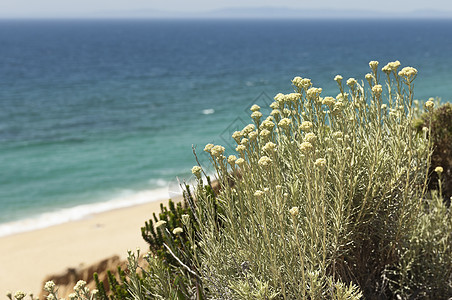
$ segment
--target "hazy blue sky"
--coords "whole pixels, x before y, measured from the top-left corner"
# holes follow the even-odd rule
[[[301,9],[366,10],[385,12],[392,12],[401,13],[419,10],[429,10],[452,11],[452,0],[413,0],[409,1],[387,0],[372,1],[360,0],[339,1],[335,0],[281,0],[277,2],[268,0],[181,0],[71,0],[0,0],[0,17],[68,17],[93,15],[98,16],[106,15],[111,12],[123,12],[127,14],[132,11],[153,10],[175,11],[182,12],[196,12],[214,10],[229,7],[259,7],[268,6],[287,7]]]

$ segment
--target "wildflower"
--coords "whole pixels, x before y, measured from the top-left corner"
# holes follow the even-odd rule
[[[254,132],[250,132],[249,135],[248,135],[251,140],[255,140],[256,139],[258,135],[257,131],[252,131]]]
[[[72,293],[68,295],[68,298],[71,300],[75,300],[77,298],[77,294],[76,293]]]
[[[270,108],[274,109],[278,109],[279,107],[279,103],[275,101],[276,102],[273,102],[270,104]]]
[[[349,78],[346,83],[347,83],[347,85],[351,88],[353,88],[357,83],[356,79],[354,78]]]
[[[375,73],[377,68],[377,66],[378,68],[379,62],[377,61],[371,61],[369,62],[369,66]]]
[[[212,144],[207,144],[204,149],[204,151],[210,153],[212,148],[215,146]]]
[[[400,62],[398,60],[394,62],[390,62],[382,68],[382,71],[388,74],[389,73],[392,71],[396,71],[399,66],[400,66]]]
[[[267,138],[270,134],[272,132],[268,131],[270,130],[264,129],[260,132],[260,136],[263,138]]]
[[[286,95],[285,100],[288,102],[295,102],[299,99],[301,98],[301,94],[299,93],[291,93]]]
[[[56,284],[52,281],[47,281],[44,286],[44,290],[50,293],[54,289],[55,285]]]
[[[198,166],[194,166],[191,171],[192,171],[192,175],[193,174],[198,178],[200,178],[201,174],[202,168]]]
[[[278,102],[279,105],[283,104],[285,100],[285,95],[281,93],[278,93],[274,98],[274,100]]]
[[[211,150],[211,154],[214,156],[218,157],[224,153],[225,149],[223,146],[218,145],[214,146]]]
[[[242,166],[244,163],[245,165],[245,160],[242,158],[238,158],[235,162],[237,165]]]
[[[335,101],[336,100],[332,97],[328,97],[330,96],[326,97],[322,100],[322,104],[326,105],[330,107],[332,107],[334,105]]]
[[[155,223],[155,227],[158,228],[166,224],[167,222],[163,220],[159,220],[159,221]]]
[[[57,300],[53,294],[49,294],[47,297],[47,300]]]
[[[258,111],[254,111],[251,115],[251,116],[254,120],[258,120],[262,117],[262,113]]]
[[[312,85],[311,80],[312,79],[307,78],[303,78],[300,83],[302,87],[302,88],[307,89]]]
[[[232,135],[232,137],[238,144],[240,140],[243,136],[241,132],[242,131],[235,131]]]
[[[255,196],[259,198],[262,197],[265,193],[264,192],[260,190],[256,190],[254,193],[254,197]]]
[[[270,153],[275,152],[276,150],[276,144],[275,144],[272,142],[267,142],[263,148],[264,151]]]
[[[343,77],[340,75],[336,75],[334,78],[335,81],[340,85],[342,81]]]
[[[439,166],[437,166],[434,171],[439,174],[443,173],[443,167]]]
[[[279,120],[278,126],[283,128],[285,129],[290,128],[288,127],[292,124],[292,120],[288,118],[283,118],[280,122]]]
[[[99,291],[97,289],[93,289],[91,293],[93,294],[91,295],[97,295]]]
[[[86,285],[86,282],[82,280],[79,280],[74,287],[74,290],[77,292],[82,291]]]
[[[259,159],[258,163],[260,166],[265,167],[269,166],[270,165],[272,161],[269,157],[265,156],[263,156]]]
[[[434,101],[433,103],[432,98],[430,98],[425,104],[426,109],[430,111],[431,110],[432,110],[434,106]]]
[[[245,135],[255,130],[255,125],[253,124],[248,124],[247,127],[246,125],[242,131],[242,135]]]
[[[270,114],[271,116],[280,115],[281,113],[281,111],[277,109],[274,109]]]
[[[243,145],[239,145],[236,147],[236,151],[238,152],[242,152],[246,150],[246,147]]]
[[[299,127],[299,129],[305,132],[307,132],[311,130],[313,126],[312,122],[308,121],[303,121]]]
[[[234,155],[230,155],[227,160],[230,165],[233,166],[234,166],[235,162],[237,159],[238,158]]]
[[[317,139],[317,137],[314,133],[310,132],[306,134],[303,141],[308,142],[312,144],[316,144],[315,143]]]
[[[381,95],[382,93],[382,86],[380,85],[376,85],[372,87],[372,91],[377,97]]]
[[[381,107],[382,110],[386,110],[387,109],[387,105],[386,104],[382,104]]]
[[[17,300],[20,300],[24,298],[27,295],[22,291],[18,291],[14,294],[14,298]]]
[[[176,227],[172,232],[174,235],[179,234],[183,232],[183,229],[180,227]]]
[[[411,77],[417,74],[418,70],[412,67],[405,67],[400,71],[399,72],[398,74],[399,76],[408,77],[406,78]]]
[[[255,112],[260,110],[260,106],[256,104],[255,104],[249,109],[253,112]]]
[[[314,147],[313,146],[310,142],[305,142],[301,143],[299,147],[300,147],[300,149],[303,153],[307,154],[311,152],[312,152]]]
[[[246,145],[250,142],[249,141],[247,138],[243,138],[240,143],[242,144],[240,145]]]
[[[299,207],[295,206],[296,207],[292,207],[289,211],[290,214],[294,217],[296,217],[299,213]]]
[[[316,88],[312,87],[308,89],[306,94],[308,99],[313,100],[317,99],[320,95],[322,91],[322,89],[320,88]]]
[[[302,88],[303,87],[302,82],[303,79],[299,76],[297,76],[292,80],[292,84],[297,87],[300,88]]]
[[[323,168],[326,166],[326,159],[324,158],[319,158],[314,162],[316,163],[314,163],[316,167]]]
[[[336,97],[336,98],[338,101],[342,101],[347,100],[348,96],[348,93],[339,93]]]

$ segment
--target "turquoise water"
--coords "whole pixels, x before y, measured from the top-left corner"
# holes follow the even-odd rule
[[[312,78],[314,84],[324,89],[323,95],[337,95],[333,76],[364,78],[369,60],[378,60],[383,64],[396,59],[419,70],[415,96],[420,99],[437,96],[449,101],[452,97],[452,21],[321,21],[202,21],[86,20],[82,21],[0,21],[0,235],[47,226],[83,217],[87,214],[173,196],[178,190],[176,182],[190,179],[190,169],[195,162],[192,152],[192,145],[198,148],[201,162],[208,166],[208,159],[201,151],[206,143],[232,144],[229,134],[248,123],[248,108],[255,103],[265,106],[277,92],[291,92],[290,81],[296,75]]]

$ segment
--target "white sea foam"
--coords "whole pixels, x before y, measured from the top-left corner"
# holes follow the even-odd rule
[[[205,109],[201,112],[206,115],[212,114],[216,111],[213,109]]]
[[[28,231],[36,230],[68,222],[82,219],[94,214],[105,212],[111,210],[128,207],[155,201],[168,199],[171,197],[177,196],[173,193],[169,193],[168,187],[150,190],[136,191],[124,191],[119,195],[108,201],[103,202],[79,205],[74,207],[62,209],[57,211],[44,213],[39,215],[16,221],[0,224],[0,237]]]

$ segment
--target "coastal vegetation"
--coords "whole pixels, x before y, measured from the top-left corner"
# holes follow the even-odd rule
[[[145,264],[139,263],[140,251],[129,251],[128,268],[119,279],[111,278],[109,293],[104,288],[104,283],[97,281],[97,290],[89,291],[85,282],[78,282],[68,299],[445,299],[452,297],[452,220],[450,208],[451,144],[452,129],[450,104],[435,109],[435,100],[428,100],[422,105],[414,101],[414,81],[418,71],[411,67],[401,68],[399,61],[391,62],[380,68],[378,61],[370,61],[370,71],[361,82],[353,78],[345,80],[338,74],[334,79],[339,87],[337,96],[325,96],[308,78],[296,77],[292,80],[294,93],[276,95],[269,116],[264,116],[259,105],[251,106],[251,123],[231,135],[236,143],[236,153],[227,155],[224,146],[209,144],[202,150],[208,153],[219,185],[215,190],[203,165],[194,166],[192,172],[196,179],[195,187],[185,186],[184,200],[176,205],[172,202],[142,228],[142,237],[151,245],[144,257]],[[45,284],[48,300],[59,299],[57,288],[52,281]],[[19,292],[8,297],[20,300],[26,296]]]

